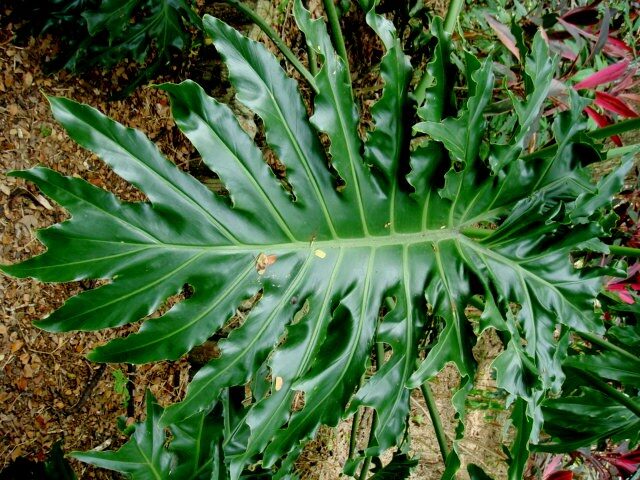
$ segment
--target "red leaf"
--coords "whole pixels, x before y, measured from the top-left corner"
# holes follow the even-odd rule
[[[632,118],[638,117],[638,114],[623,102],[623,101],[616,97],[607,93],[598,91],[595,98],[595,104],[606,110],[613,112],[625,117]]]
[[[590,107],[585,107],[585,112],[590,118],[594,120],[599,127],[604,127],[611,124],[608,118],[602,115]],[[623,146],[621,139],[618,135],[611,136],[611,140],[619,147]]]
[[[597,41],[598,37],[595,35],[568,22],[561,18],[559,18],[558,21],[571,35],[573,37],[577,40],[582,36],[590,40]]]
[[[574,85],[574,89],[586,89],[593,88],[599,85],[617,80],[624,75],[630,63],[627,59],[604,68],[596,72]]]
[[[607,42],[604,47],[603,50],[611,55],[619,57],[630,57],[633,53],[633,49],[624,42],[616,38],[609,36]]]
[[[640,105],[640,94],[624,93],[620,93],[619,97],[635,103],[639,103]]]
[[[578,57],[576,53],[571,50],[571,48],[566,45],[563,41],[551,39],[549,42],[550,47],[553,52],[558,54],[562,56],[562,57],[571,61],[575,61]]]
[[[620,457],[626,460],[631,461],[638,463],[640,463],[640,449],[636,449],[625,454]]]
[[[635,299],[631,294],[631,290],[636,292],[640,290],[640,283],[638,283],[640,278],[640,262],[637,262],[627,270],[627,278],[621,279],[615,279],[608,282],[605,286],[606,290],[617,293],[621,300],[628,304],[635,304]],[[602,457],[613,463],[612,459],[638,463],[640,462],[640,449],[638,449],[619,456],[608,456]]]
[[[554,472],[548,476],[546,476],[544,480],[573,480],[573,472],[564,470],[562,471],[558,471]]]
[[[520,53],[517,47],[515,38],[511,32],[508,27],[501,23],[492,16],[488,14],[485,14],[485,18],[500,40],[511,53],[520,61]]]
[[[606,460],[617,468],[622,475],[626,477],[629,477],[638,471],[638,467],[640,466],[640,448],[635,450],[627,453],[618,457],[605,457]]]
[[[621,92],[632,90],[637,86],[640,85],[640,81],[635,81],[635,76],[637,72],[637,68],[630,68],[627,72],[623,78],[608,92],[615,95]]]
[[[577,25],[596,25],[599,21],[599,13],[597,9],[590,6],[581,7],[575,8],[562,15],[562,19],[572,24]]]
[[[609,35],[603,48],[604,52],[616,57],[628,58],[632,56],[633,50],[626,43]],[[581,36],[592,41],[597,42],[599,37],[585,30],[578,27],[560,17],[557,21],[575,38]]]
[[[616,293],[623,302],[627,304],[634,304],[635,302],[634,298],[631,296],[626,287],[625,284],[619,283],[617,284],[611,284],[606,287],[606,290]]]

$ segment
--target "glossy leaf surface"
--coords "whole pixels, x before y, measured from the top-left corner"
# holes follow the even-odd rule
[[[125,58],[130,58],[138,62],[143,62],[149,54],[153,44],[161,61],[167,61],[171,54],[171,49],[182,50],[191,42],[191,35],[188,30],[189,25],[198,26],[202,23],[185,0],[158,0],[154,1],[142,0],[100,0],[94,9],[87,9],[81,13],[86,22],[90,40],[86,42],[70,57],[65,67],[74,70],[87,68],[93,65],[111,66]],[[100,35],[108,36],[108,45],[103,45],[98,39]],[[131,22],[134,17],[137,21]]]
[[[639,441],[638,432],[640,432],[640,418],[623,405],[598,391],[586,386],[558,399],[546,402],[543,410],[545,419],[545,431],[551,435],[554,441],[535,446],[538,450],[554,452],[569,452],[585,446],[594,445],[603,439],[623,440],[630,439],[634,445]],[[640,398],[631,399],[640,407]]]
[[[640,342],[640,332],[637,326],[631,325],[612,326],[606,333],[606,337],[614,344],[614,348],[602,349],[594,347],[587,352],[568,356],[564,362],[564,366],[571,369],[571,378],[567,380],[562,396],[544,401],[542,410],[545,423],[545,431],[552,436],[549,442],[545,442],[535,447],[545,451],[568,452],[583,447],[595,445],[604,440],[609,439],[616,441],[629,440],[631,445],[635,445],[640,439],[640,398],[637,394],[640,389],[640,359],[637,354],[637,347]],[[601,386],[604,382],[623,387],[617,395],[613,395]],[[593,374],[601,381],[592,381]],[[636,406],[635,411],[631,409],[629,404]]]
[[[147,417],[144,423],[137,425],[132,438],[122,447],[117,451],[99,452],[101,451],[76,452],[72,453],[73,457],[81,461],[95,465],[106,469],[113,470],[128,474],[137,479],[146,480],[159,480],[169,472],[172,458],[170,454],[164,447],[166,436],[164,430],[156,420],[162,410],[148,394],[147,399]]]
[[[137,480],[207,480],[217,478],[212,476],[217,458],[215,453],[222,429],[220,425],[213,422],[207,415],[198,415],[178,427],[172,426],[169,433],[160,425],[159,418],[163,411],[149,391],[146,398],[146,418],[143,423],[138,423],[130,439],[118,451],[100,451],[74,452],[70,455],[79,460],[107,469],[117,471]]]
[[[156,456],[143,465],[117,466],[138,472],[171,471],[169,455],[158,447],[160,425],[180,425],[175,434],[192,435],[186,426],[216,408],[227,388],[262,381],[271,386],[238,411],[220,447],[232,478],[239,478],[246,466],[260,460],[265,470],[293,460],[302,442],[313,436],[321,424],[336,425],[349,407],[372,406],[380,416],[372,449],[375,454],[398,444],[405,433],[410,388],[418,386],[452,361],[463,378],[453,402],[461,420],[475,373],[474,331],[464,311],[473,295],[483,296],[486,306],[479,327],[500,329],[508,343],[495,364],[499,386],[521,402],[523,456],[541,428],[540,402],[547,391],[557,391],[565,376],[560,365],[566,355],[566,336],[553,335],[560,325],[580,331],[602,331],[592,305],[602,279],[573,267],[568,253],[577,248],[600,248],[598,214],[622,182],[624,167],[594,186],[584,165],[600,156],[584,137],[583,101],[575,93],[570,111],[558,115],[553,127],[558,153],[542,158],[520,158],[524,142],[537,126],[535,119],[548,89],[549,52],[537,40],[526,70],[540,84],[523,100],[512,98],[520,122],[510,145],[487,145],[484,112],[495,88],[492,64],[469,57],[470,95],[452,115],[442,98],[428,115],[428,102],[453,82],[445,59],[449,42],[436,21],[433,29],[440,34],[438,56],[430,66],[435,78],[415,129],[427,135],[411,149],[410,66],[391,23],[376,14],[370,1],[366,19],[387,47],[381,68],[385,91],[372,110],[374,128],[363,141],[358,134],[359,113],[351,91],[347,69],[333,49],[323,21],[314,21],[298,1],[294,8],[300,28],[323,62],[316,79],[320,92],[315,98],[310,119],[296,84],[267,49],[211,16],[203,24],[225,62],[239,101],[262,118],[268,145],[286,167],[286,183],[275,176],[227,106],[212,99],[194,82],[161,86],[169,94],[175,121],[231,193],[219,196],[168,161],[142,133],[123,127],[93,109],[65,99],[51,99],[54,116],[77,142],[98,155],[120,176],[147,194],[148,203],[127,203],[81,179],[64,177],[43,167],[12,174],[30,180],[71,214],[70,220],[38,232],[48,251],[21,264],[2,267],[9,274],[49,281],[108,279],[105,285],[72,298],[38,325],[49,331],[98,330],[145,320],[137,333],[112,341],[89,354],[94,361],[143,363],[180,357],[218,332],[246,298],[259,297],[246,319],[218,344],[221,354],[197,372],[183,401],[161,412],[152,405],[150,417],[162,420],[142,426],[117,459],[126,463],[129,450],[144,441]],[[360,385],[374,342],[384,343],[388,358],[372,377]],[[158,318],[144,319],[187,285],[193,293]],[[435,320],[437,338],[424,359],[420,352],[427,320]],[[80,455],[80,459],[113,468],[114,457],[105,453]],[[444,476],[453,477],[460,463],[455,445]],[[498,227],[479,241],[472,228],[489,223]],[[490,151],[503,151],[495,162],[487,156]],[[327,135],[326,152],[317,132]],[[302,394],[304,407],[291,408]]]

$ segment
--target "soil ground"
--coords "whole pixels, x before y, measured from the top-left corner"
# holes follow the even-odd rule
[[[129,415],[139,421],[143,411],[144,392],[149,388],[164,405],[182,397],[188,380],[190,365],[186,360],[141,366],[131,373],[125,365],[108,365],[104,371],[83,357],[89,350],[124,331],[64,334],[46,333],[31,324],[61,305],[67,298],[95,285],[90,282],[67,284],[44,284],[28,279],[15,279],[0,274],[0,470],[21,456],[42,461],[56,441],[62,440],[64,451],[115,448],[126,439],[116,427],[116,417]],[[92,105],[123,124],[143,130],[180,167],[190,170],[197,159],[192,149],[173,124],[166,98],[155,89],[141,88],[122,101],[106,101],[115,86],[124,83],[130,72],[126,67],[107,72],[94,71],[82,76],[73,76],[63,72],[47,76],[42,72],[41,63],[55,52],[55,43],[48,37],[33,39],[23,48],[12,45],[13,25],[7,25],[0,32],[0,260],[11,264],[43,251],[34,231],[65,219],[65,212],[42,196],[32,185],[6,175],[9,171],[43,165],[73,176],[79,176],[98,186],[107,188],[126,200],[141,200],[142,195],[113,174],[98,158],[75,144],[52,118],[45,95],[63,96]],[[499,447],[508,435],[505,429],[507,413],[487,400],[495,390],[489,365],[501,349],[496,338],[485,334],[476,350],[480,363],[479,386],[467,428],[467,437],[462,446],[466,461],[480,464],[500,478],[504,478],[504,455]],[[298,464],[305,479],[338,479],[347,455],[350,420],[334,428],[322,428],[316,439],[308,445]],[[443,467],[423,398],[417,394],[412,397],[411,433],[415,453],[421,461],[412,479],[439,479]],[[459,379],[454,368],[447,368],[432,384],[449,441],[454,437],[455,422],[450,399]],[[133,412],[128,411],[114,374],[118,369],[133,379]],[[113,473],[97,470],[72,461],[79,478],[117,478]],[[193,74],[206,82],[216,83],[215,75],[193,62]],[[370,413],[364,413],[363,425],[370,421]],[[184,72],[178,72],[170,79],[175,81]],[[358,442],[366,443],[364,431]]]
[[[80,333],[68,335],[51,334],[35,328],[32,323],[61,305],[68,297],[93,286],[90,281],[68,284],[42,284],[29,279],[16,279],[1,275],[0,283],[0,402],[3,406],[0,416],[0,469],[22,455],[42,461],[54,442],[62,439],[64,451],[115,447],[124,439],[115,425],[117,417],[126,413],[122,395],[114,390],[114,371],[127,371],[125,366],[110,364],[98,379],[99,366],[88,362],[83,356],[91,349],[117,333]],[[9,171],[43,165],[69,175],[81,176],[95,185],[107,187],[123,198],[131,200],[139,199],[141,195],[114,175],[93,155],[74,144],[52,118],[45,95],[64,96],[93,105],[114,118],[130,126],[142,129],[180,164],[186,162],[191,152],[181,140],[175,141],[176,131],[170,119],[166,100],[153,89],[143,89],[121,102],[106,102],[112,78],[95,75],[79,78],[63,73],[45,77],[40,67],[44,58],[52,54],[51,38],[33,39],[24,49],[11,45],[12,31],[4,28],[0,48],[0,191],[0,256],[4,264],[28,258],[43,249],[35,237],[35,230],[63,220],[66,213],[45,199],[32,185],[6,175]],[[188,366],[186,361],[138,367],[135,374],[134,402],[136,417],[142,412],[143,396],[147,388],[166,401],[180,397],[187,382]],[[74,464],[80,478],[114,478],[110,474],[97,472],[82,465]],[[89,393],[86,387],[95,376],[95,387]],[[114,78],[125,73],[116,71]]]

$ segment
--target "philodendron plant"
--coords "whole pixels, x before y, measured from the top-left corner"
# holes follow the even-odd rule
[[[573,266],[571,251],[606,251],[603,210],[621,186],[630,161],[594,185],[586,165],[603,157],[590,135],[582,111],[589,101],[572,92],[570,110],[557,114],[551,125],[552,145],[539,149],[532,140],[542,124],[539,117],[549,93],[555,65],[542,36],[536,36],[524,67],[527,79],[524,96],[513,95],[513,126],[503,143],[491,145],[484,113],[497,87],[490,58],[481,61],[467,54],[465,72],[458,72],[451,60],[452,43],[439,18],[432,21],[433,55],[425,70],[428,80],[414,90],[414,69],[391,22],[376,13],[374,0],[360,0],[366,19],[387,49],[380,66],[384,90],[370,112],[374,123],[362,140],[359,133],[360,118],[345,57],[336,53],[324,20],[314,20],[298,0],[293,4],[296,21],[320,64],[304,71],[313,91],[311,105],[306,107],[295,80],[288,78],[274,54],[217,19],[206,15],[203,25],[226,64],[239,101],[262,119],[268,145],[286,167],[285,177],[275,175],[227,106],[210,97],[193,81],[159,86],[169,95],[176,123],[199,151],[204,163],[221,178],[229,195],[216,194],[168,161],[144,135],[110,120],[93,108],[60,98],[50,98],[54,115],[73,139],[102,158],[117,174],[147,194],[148,202],[126,203],[91,183],[40,167],[10,174],[33,182],[71,214],[71,219],[38,232],[47,252],[19,264],[1,267],[9,274],[49,282],[103,279],[106,285],[78,294],[37,325],[47,331],[100,330],[144,320],[138,332],[96,348],[88,355],[92,361],[139,363],[178,359],[225,327],[239,304],[250,298],[257,299],[245,320],[219,342],[219,355],[196,373],[183,401],[162,410],[149,395],[147,418],[119,451],[74,453],[75,458],[144,479],[296,478],[292,466],[304,443],[324,424],[333,426],[365,407],[376,411],[368,449],[353,453],[345,471],[367,479],[370,458],[397,447],[391,466],[377,468],[375,479],[409,471],[408,417],[411,389],[421,387],[429,397],[428,383],[447,363],[454,363],[462,379],[452,401],[458,416],[457,438],[449,449],[434,411],[433,419],[446,457],[445,478],[453,478],[460,465],[458,441],[464,434],[465,395],[472,389],[476,367],[472,349],[480,332],[495,328],[505,345],[494,365],[498,386],[508,392],[516,433],[510,455],[509,478],[521,479],[531,443],[538,443],[543,425],[543,401],[561,391],[569,341],[574,332],[594,338],[605,330],[593,306],[602,282],[598,271]],[[143,320],[189,284],[191,294],[157,318]],[[451,94],[461,73],[469,95],[460,102]],[[469,304],[481,308],[478,321],[467,318]]]

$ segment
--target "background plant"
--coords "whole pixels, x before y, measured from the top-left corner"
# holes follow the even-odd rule
[[[492,141],[484,115],[494,96],[493,64],[468,55],[461,71],[451,61],[451,40],[440,20],[432,22],[433,55],[424,80],[413,90],[411,66],[390,23],[375,13],[373,2],[362,2],[368,20],[387,48],[380,68],[385,90],[371,112],[376,127],[361,142],[346,57],[337,54],[322,21],[313,21],[298,1],[296,19],[322,63],[315,75],[299,65],[316,93],[310,123],[294,82],[286,78],[276,58],[211,16],[204,23],[226,61],[240,100],[264,119],[267,142],[288,168],[285,179],[274,176],[225,106],[211,99],[193,82],[161,87],[170,94],[175,120],[230,191],[230,197],[214,194],[167,162],[147,139],[89,108],[63,99],[52,99],[53,112],[72,137],[104,158],[114,170],[146,193],[151,203],[128,204],[87,183],[40,168],[14,174],[30,180],[71,212],[72,219],[39,234],[48,252],[19,265],[3,267],[8,273],[58,282],[92,277],[112,280],[106,285],[73,298],[39,325],[53,331],[106,328],[142,319],[189,284],[187,298],[159,318],[145,321],[139,332],[96,349],[93,360],[137,363],[177,358],[218,331],[240,302],[254,296],[258,300],[247,319],[219,343],[221,354],[196,375],[183,402],[163,410],[149,396],[147,419],[119,452],[75,454],[81,459],[143,478],[286,477],[303,441],[323,423],[331,425],[366,406],[377,411],[370,442],[365,452],[354,452],[346,468],[366,479],[370,460],[394,445],[402,449],[389,468],[408,470],[406,425],[409,387],[420,387],[429,398],[429,380],[448,362],[455,363],[463,380],[453,400],[461,421],[457,436],[463,435],[465,397],[472,387],[476,364],[471,351],[476,334],[464,311],[471,304],[483,311],[475,331],[499,330],[506,349],[495,363],[498,381],[513,403],[512,418],[519,431],[511,449],[510,478],[522,477],[530,442],[538,440],[547,394],[559,392],[565,380],[563,365],[573,333],[596,342],[604,328],[591,303],[601,286],[601,272],[587,266],[577,270],[569,255],[575,251],[608,251],[599,238],[608,232],[610,217],[603,214],[631,162],[594,185],[586,164],[603,159],[598,146],[587,133],[583,99],[570,92],[570,109],[556,116],[552,129],[554,145],[533,138],[548,95],[555,65],[541,36],[535,37],[525,64],[525,95],[510,97],[515,110],[501,142]],[[459,467],[458,446],[441,442],[450,478]],[[448,94],[464,75],[469,94],[462,100]],[[374,375],[362,380],[373,349]],[[330,149],[324,152],[317,131],[327,134]],[[344,53],[337,27],[332,21],[334,41]],[[412,90],[420,121],[414,121]],[[616,126],[619,132],[637,123]]]
[[[46,65],[49,70],[66,69],[75,72],[81,72],[96,67],[111,68],[127,59],[144,67],[121,94],[126,95],[138,86],[155,77],[160,69],[175,61],[175,54],[190,48],[192,41],[192,31],[201,29],[201,20],[194,12],[189,0],[53,0],[49,1],[19,3],[15,17],[30,19],[19,35],[23,38],[30,34],[52,34],[58,42],[61,52]]]
[[[549,41],[551,51],[560,56],[551,93],[553,104],[549,105],[546,115],[550,115],[557,109],[565,109],[568,98],[568,90],[572,88],[589,90],[594,102],[585,107],[585,111],[597,126],[603,127],[622,118],[636,118],[639,98],[635,92],[638,84],[637,54],[635,47],[637,43],[638,21],[637,14],[630,2],[572,1],[548,2],[499,1],[475,2],[462,19],[459,32],[465,45],[479,56],[491,53],[499,66],[497,72],[512,90],[520,90],[524,81],[519,68],[524,46],[539,29]],[[500,132],[500,123],[505,119],[500,113],[509,109],[510,102],[503,97],[495,103],[493,121]],[[622,146],[620,138],[614,135],[613,140],[618,146]]]

